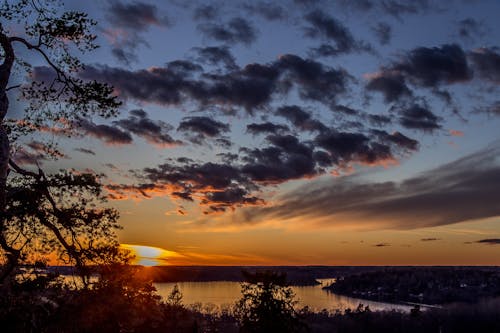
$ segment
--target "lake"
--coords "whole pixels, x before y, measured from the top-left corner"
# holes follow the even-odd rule
[[[217,306],[218,308],[225,307],[232,305],[241,297],[241,286],[239,282],[217,281],[213,282],[190,282],[168,283],[156,283],[154,284],[157,289],[159,294],[166,299],[176,284],[177,284],[183,296],[182,301],[184,305],[188,305],[198,303],[202,303],[202,310]],[[322,289],[323,285],[328,285],[332,279],[321,279],[322,285],[310,286],[296,286],[292,287],[299,302],[298,307],[309,306],[310,310],[319,311],[323,309],[332,310],[338,309],[343,310],[349,308],[356,309],[360,303],[367,305],[374,311],[391,310],[393,309],[406,312],[413,308],[410,306],[378,302],[354,298],[338,295]]]

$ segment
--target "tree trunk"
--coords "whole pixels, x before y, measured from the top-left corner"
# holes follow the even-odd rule
[[[1,278],[0,283],[2,283],[4,278],[10,273],[15,266],[19,257],[19,253],[13,250],[6,242],[3,234],[5,223],[5,217],[7,198],[7,190],[6,185],[9,168],[10,148],[9,139],[7,134],[7,130],[5,126],[5,117],[8,111],[9,103],[7,93],[7,86],[9,82],[12,67],[15,55],[10,40],[4,33],[0,23],[0,45],[3,49],[4,53],[4,58],[3,62],[0,66],[0,245],[8,258],[8,262],[5,267],[5,271],[0,275]]]

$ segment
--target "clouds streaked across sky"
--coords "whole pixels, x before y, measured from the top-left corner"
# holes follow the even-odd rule
[[[500,124],[500,26],[495,13],[500,12],[500,4],[495,0],[479,2],[456,0],[445,3],[431,0],[244,1],[115,1],[86,4],[69,3],[69,7],[86,11],[98,21],[99,50],[81,59],[87,64],[80,77],[85,80],[101,80],[113,85],[124,106],[116,119],[81,119],[76,138],[66,138],[64,122],[35,135],[29,149],[15,155],[25,165],[35,162],[44,142],[59,141],[60,167],[90,168],[108,174],[106,188],[113,204],[120,209],[125,228],[120,237],[124,243],[155,246],[182,253],[184,248],[194,246],[203,260],[188,262],[228,264],[205,258],[220,258],[229,252],[241,254],[241,264],[472,264],[479,255],[486,264],[499,264],[498,247],[492,246],[500,236],[500,139],[498,128]],[[55,75],[41,64],[34,64],[32,79],[50,81]],[[468,255],[444,248],[469,242]],[[58,167],[51,161],[44,161],[44,165]],[[102,165],[114,165],[113,172]]]

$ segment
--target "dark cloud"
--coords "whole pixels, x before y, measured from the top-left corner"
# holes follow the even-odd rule
[[[193,18],[196,20],[213,20],[217,18],[218,16],[218,9],[215,5],[209,4],[205,5],[201,5],[194,9]]]
[[[472,70],[470,67],[465,53],[460,46],[453,44],[447,44],[440,47],[421,47],[411,50],[400,59],[387,66],[383,67],[378,73],[372,74],[366,87],[370,91],[377,91],[383,94],[386,102],[391,102],[413,95],[407,83],[421,87],[432,88],[436,90],[438,86],[445,84],[450,84],[467,81],[472,78]]]
[[[469,56],[474,64],[474,69],[478,72],[479,76],[496,84],[500,84],[500,57],[499,48],[479,48],[469,53]]]
[[[195,196],[198,198],[201,205],[206,207],[205,213],[225,211],[229,207],[238,207],[248,205],[260,205],[265,202],[249,193],[256,188],[237,168],[228,164],[205,163],[203,164],[189,162],[181,165],[167,164],[160,165],[156,168],[145,168],[143,178],[155,186],[160,188],[167,189],[168,194],[175,198],[193,201]]]
[[[304,99],[319,101],[329,104],[334,102],[337,96],[346,92],[347,83],[352,78],[348,73],[340,69],[339,70],[327,67],[316,61],[309,59],[304,59],[295,55],[288,54],[281,57],[275,64],[282,71],[288,74],[285,79],[284,83],[295,84],[299,89],[300,96]]]
[[[441,123],[442,119],[429,110],[427,106],[423,106],[416,104],[410,105],[412,106],[403,107],[398,110],[399,118],[399,123],[406,128],[427,131],[433,131],[441,128],[440,121]]]
[[[364,183],[354,177],[345,177],[332,180],[328,186],[323,183],[309,184],[279,198],[278,205],[245,212],[245,216],[250,223],[274,218],[283,219],[292,219],[300,216],[302,220],[314,220],[331,225],[353,223],[360,227],[379,229],[387,228],[396,229],[409,229],[438,226],[472,220],[494,217],[500,215],[498,200],[500,196],[500,189],[497,185],[500,180],[500,169],[498,158],[500,149],[497,145],[428,171],[418,176],[399,182]]]
[[[282,106],[277,109],[276,114],[287,119],[291,123],[297,128],[304,131],[326,131],[327,127],[321,122],[311,117],[311,114],[300,107],[296,105],[290,106]]]
[[[12,157],[18,164],[23,165],[42,165],[46,161],[57,159],[69,159],[69,157],[61,151],[55,146],[51,144],[47,144],[36,140],[33,140],[25,145],[25,147],[14,152]]]
[[[388,132],[381,130],[373,130],[370,132],[382,142],[392,144],[400,149],[406,152],[413,152],[419,150],[419,144],[417,140],[412,139],[397,131],[390,134]]]
[[[140,45],[149,46],[149,43],[140,35],[152,26],[156,26],[169,27],[171,24],[167,16],[159,16],[160,10],[154,5],[138,1],[127,3],[114,0],[110,2],[105,15],[107,20],[112,27],[104,31],[112,46],[112,53],[118,61],[128,65],[139,60],[136,51]]]
[[[404,76],[399,73],[386,70],[381,71],[383,72],[378,73],[372,78],[370,80],[366,86],[366,89],[370,91],[376,91],[382,93],[386,102],[393,102],[405,97],[411,96],[412,92],[406,84]]]
[[[79,147],[81,148],[75,148],[75,152],[76,151],[86,154],[91,155],[96,155],[96,153],[92,150],[87,148],[83,148]]]
[[[445,84],[449,84],[466,81],[471,79],[472,75],[465,53],[460,46],[453,44],[447,44],[440,47],[435,47],[429,48],[425,47],[421,47],[414,49],[407,54],[405,59],[399,63],[393,64],[392,69],[404,73],[415,84],[426,87],[434,87],[441,83]]]
[[[418,14],[426,12],[433,8],[431,0],[383,0],[378,4],[384,12],[397,18],[401,18],[401,16],[411,14]]]
[[[392,245],[388,243],[377,243],[379,244],[374,244],[373,247],[387,247]]]
[[[129,132],[141,137],[150,143],[162,147],[169,147],[181,145],[181,141],[173,139],[169,132],[174,128],[170,125],[160,120],[155,121],[149,118],[146,112],[141,109],[130,111],[130,115],[128,118],[115,121],[114,124]]]
[[[347,8],[362,11],[367,11],[371,10],[375,7],[375,3],[371,0],[339,0],[335,1],[337,2],[340,8]]]
[[[43,164],[43,162],[49,160],[49,159],[45,154],[38,152],[34,152],[23,149],[15,152],[12,157],[15,162],[20,165],[34,165],[34,166]]]
[[[211,65],[215,65],[222,64],[228,69],[238,69],[234,57],[227,46],[213,46],[211,47],[197,48],[193,49],[199,54],[197,60],[203,63]]]
[[[381,163],[388,161],[394,160],[393,152],[390,144],[385,144],[373,141],[365,135],[360,133],[339,132],[331,130],[331,131],[319,134],[314,141],[316,145],[322,148],[330,154],[332,165],[347,166],[354,162],[371,165]]]
[[[277,184],[285,182],[292,179],[298,179],[306,177],[311,177],[317,174],[316,164],[313,155],[313,147],[300,141],[295,137],[291,135],[269,135],[266,139],[269,143],[269,147],[251,149],[247,148],[241,149],[245,155],[243,159],[245,163],[241,168],[241,172],[249,177],[252,181],[263,184]]]
[[[107,10],[106,17],[107,19],[113,26],[126,29],[141,31],[147,30],[151,25],[164,26],[169,26],[170,22],[166,16],[160,16],[157,14],[161,11],[154,5],[138,1],[134,1],[128,4],[118,1],[110,1],[110,5]]]
[[[287,16],[286,12],[284,8],[278,4],[271,2],[258,1],[256,2],[250,2],[243,5],[243,7],[249,14],[254,15],[258,15],[270,21],[281,20],[285,19]]]
[[[475,111],[477,112],[484,113],[495,116],[500,116],[500,100],[498,100],[487,106],[481,107],[476,108]]]
[[[180,123],[177,130],[185,133],[191,142],[198,144],[204,143],[206,139],[210,138],[214,138],[225,140],[225,138],[221,137],[222,134],[230,131],[230,126],[226,124],[205,116],[196,116],[194,117],[185,117]],[[221,142],[223,146],[231,145],[229,141]]]
[[[118,127],[104,124],[96,124],[89,120],[81,119],[78,123],[80,130],[85,134],[99,139],[110,145],[118,145],[131,144],[133,141],[132,136],[127,132],[122,130]]]
[[[343,105],[336,105],[331,109],[333,110],[342,113],[346,115],[353,116],[358,115],[360,112],[357,110],[347,106]]]
[[[266,134],[276,134],[289,131],[289,128],[285,125],[281,124],[277,124],[269,122],[266,122],[262,123],[252,123],[247,125],[247,132],[253,134],[251,135]]]
[[[367,114],[364,116],[372,126],[383,127],[388,125],[392,123],[391,117],[390,116],[374,114]]]
[[[496,238],[493,238],[489,239],[484,239],[476,241],[476,243],[484,244],[495,245],[499,245],[500,243],[500,239]]]
[[[436,238],[432,237],[430,238],[423,238],[419,240],[423,242],[437,241],[441,240],[440,238]]]
[[[385,45],[389,44],[392,36],[392,27],[388,24],[384,22],[378,22],[373,28],[372,26],[372,31],[373,31],[378,40],[381,45]]]
[[[352,79],[350,75],[343,70],[330,68],[317,61],[302,58],[295,55],[288,54],[282,56],[277,60],[268,64],[250,64],[238,70],[231,70],[221,74],[200,73],[200,66],[182,60],[183,65],[180,71],[179,61],[169,63],[162,67],[156,67],[134,71],[114,67],[102,66],[87,66],[81,77],[85,79],[95,79],[109,83],[113,85],[122,98],[130,98],[144,102],[171,105],[176,105],[195,101],[202,106],[243,107],[248,112],[267,107],[275,95],[287,94],[294,86],[302,99],[316,101],[329,104],[333,103],[338,96],[344,94],[347,90],[347,85]]]
[[[468,18],[461,20],[457,23],[458,35],[462,38],[469,40],[474,40],[475,38],[482,37],[484,34],[485,29],[484,24],[480,21],[476,20],[473,18]]]
[[[313,38],[318,38],[334,43],[332,44],[323,44],[313,50],[314,54],[322,56],[335,56],[356,51],[365,51],[371,48],[365,43],[356,40],[348,29],[341,22],[319,10],[311,12],[305,16],[305,20],[310,24],[305,30],[307,36]]]
[[[198,25],[198,29],[205,37],[222,42],[232,44],[241,43],[247,45],[253,44],[257,37],[257,32],[248,20],[240,17],[236,17],[224,24],[206,23]]]
[[[136,172],[141,182],[138,186],[125,185],[108,189],[117,198],[126,197],[126,191],[146,196],[165,194],[177,199],[196,201],[207,208],[206,212],[221,212],[229,208],[265,204],[258,193],[265,187],[284,183],[291,180],[310,178],[326,173],[330,167],[349,167],[351,163],[380,164],[394,161],[397,155],[403,152],[410,152],[418,148],[418,143],[398,132],[392,134],[379,130],[370,134],[371,138],[359,133],[335,132],[329,130],[321,133],[312,141],[301,141],[298,137],[283,133],[279,124],[263,123],[247,127],[257,132],[269,131],[271,134],[266,137],[264,146],[256,148],[240,148],[239,154],[228,153],[218,154],[223,163],[198,163],[190,159],[183,158],[172,160],[155,168],[148,168]],[[187,117],[179,127],[182,131],[193,132],[198,135],[217,138],[228,129],[227,125],[205,117]]]
[[[137,61],[138,60],[138,56],[132,51],[126,50],[120,47],[113,47],[111,51],[112,55],[120,62],[126,65],[130,65],[132,63]],[[130,48],[134,50],[135,50],[136,46],[134,46]]]

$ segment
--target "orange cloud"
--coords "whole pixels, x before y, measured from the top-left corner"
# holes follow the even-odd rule
[[[450,131],[449,129],[449,134],[452,136],[460,137],[464,136],[464,132],[459,130],[455,130],[451,129]]]

